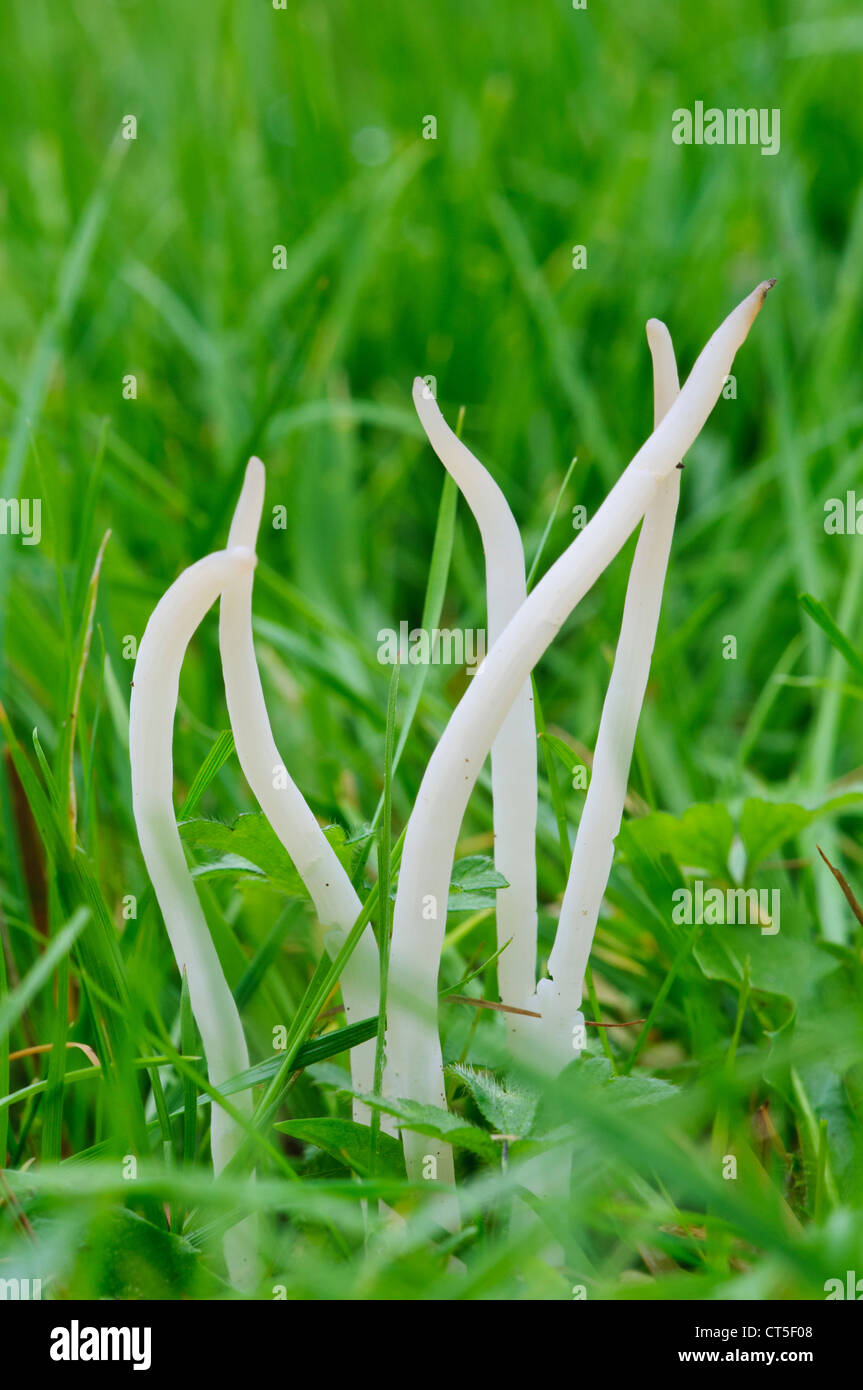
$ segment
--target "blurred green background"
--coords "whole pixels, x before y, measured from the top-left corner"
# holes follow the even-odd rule
[[[824,533],[824,502],[860,485],[863,412],[858,348],[863,277],[863,21],[848,0],[703,0],[651,5],[473,0],[471,4],[225,3],[9,0],[0,18],[0,429],[5,450],[0,495],[43,498],[41,545],[0,537],[0,695],[27,755],[34,726],[49,763],[61,744],[74,631],[101,535],[109,528],[82,701],[79,829],[115,923],[124,894],[144,895],[145,877],[132,821],[125,728],[132,667],[123,640],[140,636],[156,600],[187,564],[223,544],[247,457],[255,451],[268,466],[267,507],[286,507],[286,530],[263,526],[255,598],[259,658],[279,748],[317,813],[357,835],[371,819],[381,791],[388,669],[376,661],[378,629],[420,621],[443,476],[409,400],[413,376],[434,376],[442,410],[499,480],[521,525],[530,564],[572,458],[577,456],[540,568],[570,543],[575,503],[592,513],[652,426],[652,391],[644,321],[654,315],[669,323],[683,377],[717,322],[763,277],[779,281],[735,363],[736,399],[721,399],[690,456],[632,785],[647,807],[680,815],[694,802],[727,804],[736,821],[744,796],[810,807],[859,780],[863,742],[854,674],[797,602],[802,591],[823,601],[854,645],[862,645],[863,539]],[[536,673],[547,723],[568,740],[592,749],[621,612],[632,542],[568,622]],[[860,982],[859,944],[847,905],[803,828],[782,862],[788,930],[844,949],[850,999]],[[184,671],[174,747],[178,805],[226,717],[213,618],[194,641]],[[10,782],[4,801],[3,906],[7,947],[22,975],[38,952],[39,890]],[[781,148],[675,146],[671,112],[694,104],[781,110]],[[394,788],[397,830],[404,824],[429,754],[466,682],[462,672],[432,668]],[[670,963],[620,965],[621,951],[653,953],[640,912],[619,904],[623,936],[610,945],[599,997],[645,1014]],[[444,613],[449,626],[485,626],[482,555],[474,523],[461,505]],[[701,1036],[682,997],[669,1023],[689,1075],[729,1034],[735,1011],[715,982],[699,982],[715,1019]],[[162,927],[151,910],[125,954],[172,1018],[178,987]],[[543,955],[565,879],[552,806],[543,780],[539,850]],[[819,842],[859,885],[863,848],[853,813],[824,823]],[[233,761],[206,793],[204,810],[227,819],[253,803]],[[484,782],[464,826],[464,849],[490,849],[490,799]],[[280,1008],[295,1004],[311,963],[298,944],[278,986]],[[234,976],[273,914],[259,901],[245,940],[225,946]],[[92,1139],[90,1110],[78,1100],[63,1152]],[[267,1049],[272,1007],[248,1022],[256,1056]],[[859,1111],[843,1098],[845,1171]],[[232,930],[241,910],[234,897],[208,904]],[[617,866],[610,899],[624,894],[626,866]],[[572,269],[573,246],[587,247],[587,268]],[[137,139],[119,137],[125,117],[136,117]],[[127,375],[137,378],[137,399],[122,398]],[[726,637],[736,637],[737,659],[722,659]],[[582,797],[568,798],[571,836]]]

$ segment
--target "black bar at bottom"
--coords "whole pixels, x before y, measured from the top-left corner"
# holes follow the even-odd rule
[[[398,1376],[410,1375],[414,1356],[421,1381],[432,1374],[432,1362],[445,1379],[465,1357],[474,1357],[484,1376],[518,1374],[509,1356],[514,1347],[551,1368],[569,1366],[568,1379],[600,1385],[606,1372],[614,1381],[676,1366],[699,1374],[705,1368],[759,1367],[764,1372],[801,1366],[822,1376],[854,1366],[863,1323],[854,1302],[674,1302],[622,1300],[610,1302],[482,1303],[481,1309],[418,1302],[389,1305],[375,1318],[363,1304],[346,1302],[315,1315],[315,1332],[310,1345],[302,1339],[307,1315],[284,1302],[0,1302],[0,1357],[25,1353],[19,1365],[49,1381],[134,1374],[137,1381],[148,1375],[245,1372],[255,1377],[287,1370],[300,1354],[311,1370],[317,1352],[325,1358],[318,1370],[340,1377],[345,1347],[352,1345],[371,1374],[377,1362],[375,1347],[388,1352],[380,1366],[388,1377],[397,1369],[391,1353],[400,1345]],[[339,1334],[332,1344],[319,1335],[329,1326]],[[414,1318],[420,1335],[410,1340]]]

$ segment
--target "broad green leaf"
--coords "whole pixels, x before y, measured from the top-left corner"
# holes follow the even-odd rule
[[[746,851],[748,872],[777,851],[785,841],[796,836],[812,820],[812,813],[805,808],[791,803],[775,803],[750,798],[745,802],[740,823],[740,834]]]
[[[726,807],[719,803],[700,803],[691,807],[678,818],[663,812],[628,820],[622,827],[617,841],[626,854],[630,846],[653,858],[666,854],[671,856],[679,866],[702,870],[715,877],[724,878],[728,876],[728,858],[734,834],[733,822]]]
[[[498,1147],[487,1132],[457,1115],[431,1105],[425,1105],[405,1098],[393,1101],[363,1093],[360,1098],[371,1106],[375,1106],[393,1116],[401,1128],[442,1140],[454,1147],[463,1148],[488,1161],[496,1161],[499,1155]]]
[[[778,851],[785,841],[793,838],[808,825],[828,815],[840,813],[847,808],[858,807],[863,799],[859,793],[851,792],[831,799],[814,808],[809,809],[794,803],[778,803],[750,798],[745,802],[740,824],[740,831],[747,855],[747,866],[749,871]]]
[[[216,820],[199,818],[180,822],[178,829],[185,844],[205,857],[206,862],[198,867],[198,875],[229,873],[264,875],[278,891],[290,897],[307,898],[308,892],[296,868],[264,815],[259,812],[241,814],[231,826]],[[333,825],[324,832],[343,862],[348,853],[342,828]]]
[[[363,1177],[373,1175],[370,1153],[370,1128],[350,1120],[331,1117],[294,1119],[274,1125],[279,1131],[322,1150]],[[383,1177],[405,1178],[405,1171],[402,1145],[390,1135],[379,1133],[376,1142],[376,1174]]]
[[[671,899],[671,895],[681,882],[681,871],[670,851],[658,848],[652,841],[653,837],[645,837],[651,841],[649,849],[642,846],[642,838],[636,830],[640,820],[624,822],[615,842],[618,853],[625,860],[640,891],[635,896],[632,911],[653,918],[654,930],[661,935],[667,930],[667,912],[664,907]]]
[[[189,1241],[156,1226],[130,1210],[114,1207],[102,1217],[91,1237],[90,1264],[98,1281],[97,1295],[106,1299],[171,1299],[192,1291],[198,1274],[198,1255]]]
[[[580,1074],[581,1083],[593,1087],[607,1089],[621,1105],[637,1105],[652,1104],[671,1098],[677,1091],[676,1087],[661,1079],[642,1074],[620,1076],[614,1074],[608,1060],[603,1057],[586,1057],[573,1065],[573,1074]]]
[[[839,968],[836,960],[818,947],[817,943],[778,933],[774,936],[762,935],[757,925],[704,925],[693,949],[693,955],[706,977],[738,984],[743,980],[745,960],[748,956],[751,986],[753,990],[788,998],[796,1006],[821,978]]]
[[[334,1062],[323,1061],[318,1063],[313,1063],[308,1069],[309,1074],[317,1085],[334,1088],[338,1092],[348,1096],[353,1094],[352,1078],[348,1069]]]
[[[522,1136],[530,1132],[538,1100],[538,1094],[527,1087],[509,1080],[505,1082],[498,1080],[492,1072],[478,1069],[462,1064],[453,1064],[447,1069],[459,1078],[469,1090],[485,1119],[498,1131],[506,1134]]]
[[[509,887],[507,880],[495,870],[493,862],[489,857],[482,855],[466,856],[454,864],[448,900],[448,911],[476,911],[495,906],[497,889]]]
[[[574,1061],[548,1086],[539,1103],[533,1127],[534,1136],[547,1134],[563,1126],[577,1129],[579,1124],[579,1102],[601,1096],[611,1108],[622,1110],[661,1103],[677,1095],[677,1088],[660,1079],[645,1075],[615,1075],[607,1058],[588,1056]]]
[[[219,858],[196,865],[191,871],[192,877],[196,879],[218,878],[223,876],[244,877],[250,877],[264,880],[268,877],[265,871],[250,861],[235,854],[227,854]]]

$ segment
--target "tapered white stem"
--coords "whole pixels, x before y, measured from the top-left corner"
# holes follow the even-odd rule
[[[442,1106],[446,1105],[437,1017],[437,971],[445,932],[447,895],[458,832],[473,787],[491,745],[522,685],[566,618],[610,562],[656,496],[659,483],[672,470],[694,441],[716,402],[736,352],[746,336],[770,285],[765,281],[732,312],[705,346],[676,402],[633,459],[592,519],[538,584],[496,641],[457,707],[427,767],[407,829],[395,905],[390,975],[392,986],[388,1039],[387,1094]],[[424,1156],[434,1155],[439,1177],[453,1180],[452,1154],[449,1146],[404,1131],[404,1143],[409,1176],[421,1175]]]
[[[620,829],[638,721],[649,675],[680,492],[680,469],[674,468],[659,482],[655,498],[645,512],[628,582],[620,635],[598,732],[591,777],[576,838],[569,877],[548,967],[550,978],[540,981],[534,1007],[540,1012],[546,1052],[560,1068],[573,1058],[573,1019],[581,1001],[585,971],[613,858],[615,838]],[[649,320],[646,330],[654,364],[654,427],[658,426],[679,394],[677,369],[669,331],[659,320]]]
[[[252,626],[253,570],[242,571],[223,591],[220,608],[220,647],[228,710],[239,762],[260,806],[307,887],[322,925],[330,929],[326,948],[335,956],[360,913],[362,904],[348,876],[305,799],[288,774],[273,738],[256,659]],[[357,1022],[377,1015],[379,992],[379,956],[373,930],[368,925],[343,972],[341,982],[347,1022]],[[264,500],[265,468],[255,456],[249,462],[229,534],[228,549],[240,546],[255,551]],[[352,1077],[355,1090],[372,1092],[374,1079],[375,1040],[371,1040],[351,1050]],[[368,1122],[368,1107],[355,1099],[353,1113],[357,1122]]]
[[[531,685],[529,680],[522,686],[491,747],[495,867],[510,885],[496,894],[497,947],[510,943],[497,961],[500,1000],[523,1009],[535,989],[537,934],[536,867],[537,773],[536,728]],[[488,640],[493,645],[526,598],[524,551],[518,526],[503,493],[488,471],[447,425],[427,385],[418,377],[413,385],[413,398],[419,419],[437,455],[458,486],[478,523],[485,557]],[[524,1020],[520,1015],[506,1014],[510,1042],[516,1043]]]
[[[180,972],[187,972],[191,1007],[203,1042],[210,1082],[216,1087],[249,1067],[248,1053],[239,1013],[220,962],[186,864],[173,810],[173,728],[181,667],[190,639],[223,588],[253,570],[256,556],[247,548],[213,553],[185,570],[159,601],[148,622],[138,650],[130,706],[130,751],[133,809],[142,852]],[[227,1233],[223,1245],[232,1281],[245,1287],[254,1281],[254,1220],[242,1222]],[[233,1157],[244,1133],[219,1105],[211,1105],[211,1147],[214,1171],[218,1174]],[[252,1116],[251,1092],[246,1090],[232,1097],[232,1105],[244,1115]]]

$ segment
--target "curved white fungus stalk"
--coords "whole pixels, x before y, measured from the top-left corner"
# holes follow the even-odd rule
[[[363,907],[346,872],[301,792],[288,774],[272,735],[254,648],[252,622],[253,569],[242,572],[223,590],[220,608],[220,648],[228,711],[239,761],[257,801],[307,887],[322,926],[331,929],[325,942],[330,955],[337,954]],[[357,1022],[377,1015],[379,992],[379,956],[373,929],[366,927],[340,978],[347,1022]],[[265,470],[260,458],[252,457],[247,466],[244,482],[231,525],[227,547],[255,549],[264,500]],[[352,1077],[355,1091],[372,1092],[374,1083],[375,1039],[351,1049]],[[368,1107],[355,1099],[352,1111],[357,1122],[368,1123]]]
[[[589,920],[589,906],[599,904],[607,879],[602,856],[610,868],[612,843],[620,823],[637,720],[645,683],[640,678],[645,659],[648,666],[655,638],[661,594],[679,495],[680,473],[676,468],[660,483],[657,498],[646,511],[628,583],[621,632],[600,724],[590,786],[581,818],[572,863],[580,865],[579,874],[570,873],[549,965],[555,960],[554,987],[562,973],[556,955],[570,932],[576,936],[576,947],[589,949],[596,923]],[[561,1068],[579,1052],[566,1028],[574,1025],[572,1002],[582,998],[582,977],[568,992],[560,989],[563,1005],[558,1014],[564,1024],[556,1041],[554,999],[549,1007],[543,996],[553,981],[542,981],[531,1005],[543,1018],[530,1021],[548,1044],[546,1051]],[[654,393],[654,428],[664,417],[680,390],[671,338],[665,325],[652,318],[646,328],[653,361]],[[565,1201],[570,1167],[554,1152],[529,1158],[520,1168],[520,1182],[545,1203]],[[563,1262],[564,1250],[553,1239],[541,1251],[542,1260],[555,1268]],[[525,1225],[525,1210],[517,1210],[516,1221]]]
[[[613,858],[615,838],[620,829],[636,732],[650,670],[679,498],[681,472],[676,466],[659,482],[655,498],[645,512],[627,586],[620,635],[600,721],[590,781],[575,842],[569,876],[548,966],[550,978],[540,981],[533,1007],[543,1016],[537,1027],[543,1034],[544,1050],[558,1070],[575,1056],[574,1011],[582,999],[584,975]],[[680,393],[672,342],[666,325],[652,318],[646,328],[654,369],[654,427],[658,426]]]
[[[536,727],[530,680],[522,686],[491,747],[495,867],[510,886],[497,892],[496,908],[498,949],[508,944],[497,962],[500,1001],[524,1009],[536,985],[537,915],[536,869],[537,774]],[[478,524],[485,556],[488,640],[492,646],[526,598],[525,562],[520,532],[506,498],[491,475],[447,425],[427,385],[418,377],[413,385],[413,399],[420,422],[438,458],[456,482]],[[507,1013],[507,1029],[512,1043],[516,1043],[525,1018]]]
[[[517,694],[564,621],[613,558],[657,495],[659,485],[691,446],[717,400],[738,348],[742,344],[772,282],[763,282],[730,314],[704,347],[670,412],[638,451],[593,518],[539,582],[489,652],[454,713],[429,762],[407,828],[395,906],[390,971],[391,991],[385,1093],[443,1107],[446,1103],[437,1015],[437,972],[445,931],[447,894],[459,829],[480,768]],[[439,1179],[453,1181],[452,1151],[448,1145],[403,1130],[408,1176],[420,1177],[425,1158],[434,1157]]]
[[[187,866],[175,819],[172,794],[173,774],[172,741],[181,666],[191,637],[222,590],[243,575],[251,575],[256,561],[251,549],[215,552],[185,570],[159,601],[148,622],[138,650],[130,706],[130,751],[133,810],[142,852],[180,972],[187,972],[191,1006],[204,1047],[210,1083],[217,1086],[249,1067],[248,1053],[238,1009],[226,980]],[[255,1282],[255,1221],[251,1217],[226,1233],[223,1246],[230,1276],[242,1288]],[[214,1170],[217,1175],[234,1156],[244,1132],[220,1106],[211,1106],[211,1147]],[[252,1117],[251,1091],[246,1090],[232,1097],[232,1103],[241,1114]]]

